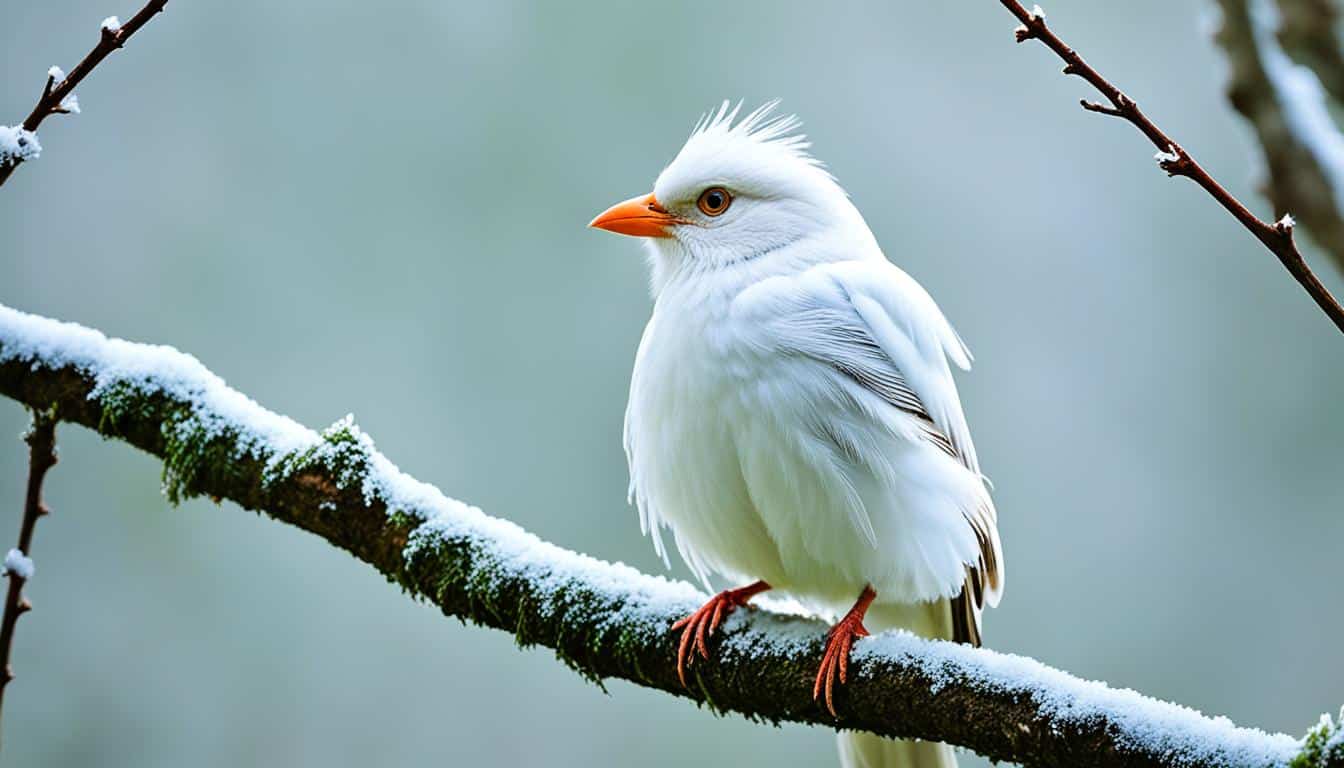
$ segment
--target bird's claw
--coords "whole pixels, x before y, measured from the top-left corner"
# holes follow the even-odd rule
[[[832,717],[839,718],[833,703],[833,690],[837,677],[842,685],[846,682],[850,651],[855,638],[869,636],[869,632],[862,624],[862,614],[855,615],[851,613],[840,620],[826,635],[826,648],[814,682],[813,699],[818,700],[824,692],[824,702]]]
[[[706,661],[710,657],[707,641],[725,618],[738,607],[745,606],[752,596],[769,588],[763,581],[746,587],[725,590],[715,595],[695,612],[675,622],[671,627],[673,631],[682,630],[677,659],[677,673],[683,688],[687,686],[685,672],[697,651]]]

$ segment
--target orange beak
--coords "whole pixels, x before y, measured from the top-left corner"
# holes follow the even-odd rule
[[[600,214],[588,226],[625,235],[643,237],[671,237],[671,227],[684,222],[661,206],[652,193],[645,196],[636,197],[613,206]]]

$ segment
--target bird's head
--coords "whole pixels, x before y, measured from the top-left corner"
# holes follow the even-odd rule
[[[821,249],[805,247],[809,241],[824,239],[837,245],[837,236],[869,232],[835,179],[808,152],[807,139],[796,131],[800,124],[795,116],[771,116],[777,102],[769,102],[737,121],[739,109],[726,103],[702,118],[679,153],[657,178],[652,192],[623,201],[598,215],[589,226],[646,239],[652,261],[654,294],[677,275],[698,275],[772,257],[796,260],[800,254],[816,253]]]

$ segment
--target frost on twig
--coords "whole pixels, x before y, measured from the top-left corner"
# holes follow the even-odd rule
[[[1174,148],[1170,147],[1166,150],[1159,151],[1153,155],[1155,160],[1160,165],[1178,162],[1180,157]]]
[[[39,158],[41,151],[41,146],[36,133],[25,129],[21,126],[0,126],[0,167],[12,165]]]
[[[595,682],[617,677],[761,720],[801,722],[835,728],[836,722],[811,700],[811,682],[826,627],[819,621],[758,610],[737,612],[727,621],[714,662],[692,666],[689,690],[677,679],[672,623],[704,601],[695,588],[562,549],[400,472],[348,416],[318,434],[266,409],[229,387],[194,358],[174,350],[107,338],[95,331],[0,307],[0,394],[41,408],[54,407],[61,418],[88,426],[164,458],[164,487],[172,499],[198,495],[227,498],[324,537],[451,616],[512,632],[521,644],[552,647],[560,659]],[[962,745],[995,759],[1044,766],[1284,766],[1301,752],[1298,739],[1237,726],[1190,709],[1076,678],[1027,658],[889,631],[855,644],[850,683],[841,693],[842,726],[894,737],[931,739]]]
[[[145,6],[123,25],[116,16],[107,17],[101,24],[98,43],[68,75],[59,65],[48,68],[46,82],[38,102],[23,123],[12,128],[0,126],[0,185],[4,184],[16,168],[24,162],[38,158],[41,150],[35,133],[45,118],[53,114],[72,114],[81,112],[79,101],[73,90],[106,56],[118,48],[165,6],[167,0],[150,0]]]
[[[1154,159],[1160,168],[1172,176],[1180,174],[1188,169],[1188,159],[1177,146],[1172,145],[1165,149],[1154,154]]]
[[[13,575],[25,580],[31,580],[35,571],[34,561],[17,548],[11,548],[6,554],[3,561],[3,570],[6,575]]]

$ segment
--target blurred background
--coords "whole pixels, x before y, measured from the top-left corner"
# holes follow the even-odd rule
[[[621,426],[629,369],[650,304],[638,244],[584,228],[596,211],[649,188],[702,112],[724,98],[783,99],[867,217],[890,258],[926,284],[977,354],[977,370],[959,380],[984,465],[995,482],[1009,572],[1005,603],[985,620],[988,645],[1259,727],[1296,733],[1344,703],[1339,548],[1344,536],[1339,436],[1344,429],[1344,341],[1277,262],[1192,183],[1164,179],[1136,130],[1076,107],[1088,91],[1039,45],[1014,46],[1012,18],[996,3],[483,3],[401,0],[389,3],[175,2],[79,88],[84,115],[51,118],[40,131],[45,152],[0,190],[0,303],[187,350],[258,402],[318,429],[349,412],[407,472],[569,548],[663,572],[626,501]],[[35,543],[34,611],[20,621],[4,718],[5,766],[423,765],[832,765],[833,737],[822,729],[760,726],[616,681],[606,695],[540,650],[518,651],[509,635],[449,621],[322,540],[248,512],[199,500],[171,509],[160,493],[157,461],[79,428],[65,426]],[[1253,191],[1258,152],[1222,97],[1223,68],[1203,2],[1088,2],[1051,6],[1053,26],[1260,213],[1268,207]],[[10,3],[0,35],[0,116],[15,123],[31,109],[49,65],[73,66],[94,43],[101,18],[138,7],[81,0]],[[25,464],[22,408],[0,401],[0,542],[16,536]],[[1344,286],[1329,261],[1307,252],[1334,291]]]

